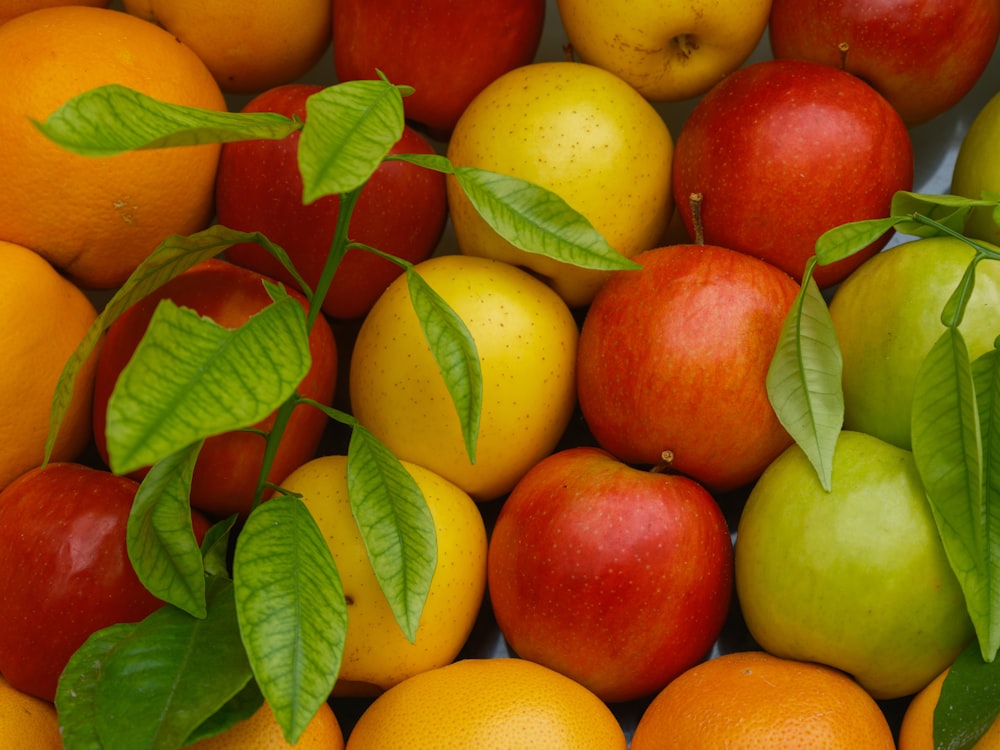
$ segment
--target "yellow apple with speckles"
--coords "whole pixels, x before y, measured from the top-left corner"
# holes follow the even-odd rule
[[[726,75],[741,66],[751,55],[761,39],[769,19],[771,0],[641,0],[625,3],[615,0],[557,0],[558,11],[573,51],[581,61],[600,66],[620,76],[652,102],[681,101],[703,94]]]
[[[374,304],[359,329],[351,358],[349,380],[350,403],[354,416],[399,458],[421,465],[455,483],[479,502],[495,499],[508,492],[529,468],[553,451],[565,431],[576,405],[575,368],[578,328],[570,309],[552,289],[522,269],[500,261],[458,254],[438,256],[417,264],[414,269],[463,321],[475,343],[482,371],[482,408],[474,464],[467,455],[457,412],[412,306],[405,275],[394,281]]]
[[[376,695],[408,677],[453,661],[467,640],[477,618],[485,592],[486,578],[487,538],[482,516],[471,496],[430,470],[408,463],[403,464],[422,491],[435,525],[437,537],[437,563],[414,642],[410,642],[401,630],[379,586],[351,510],[346,480],[347,458],[340,454],[316,458],[299,467],[281,483],[286,490],[299,493],[326,539],[338,569],[348,606],[348,625],[340,674],[334,688],[334,695]]]
[[[600,68],[576,62],[537,62],[512,70],[488,85],[466,108],[452,132],[447,154],[454,165],[477,167],[525,179],[554,192],[590,221],[616,251],[628,257],[663,243],[672,216],[671,169],[674,143],[666,123],[654,107],[620,78]],[[588,305],[609,272],[586,269],[516,248],[494,232],[476,212],[453,177],[448,178],[449,207],[458,247],[464,254],[490,257],[524,267],[549,282],[572,308]]]

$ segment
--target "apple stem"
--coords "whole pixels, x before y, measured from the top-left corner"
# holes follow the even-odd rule
[[[703,193],[693,193],[688,196],[692,214],[692,222],[694,230],[694,235],[695,244],[700,245],[704,245],[704,235],[701,214],[701,208],[703,197]]]
[[[849,49],[849,44],[846,42],[841,42],[838,44],[838,48],[840,55],[841,69],[846,71],[847,57]]]
[[[661,452],[660,461],[650,469],[650,473],[667,473],[671,471],[674,455],[671,450],[665,450]]]
[[[567,42],[562,48],[565,58],[567,62],[575,62],[575,54],[574,49],[572,44]]]

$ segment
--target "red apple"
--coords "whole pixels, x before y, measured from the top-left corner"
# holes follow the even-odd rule
[[[199,264],[173,279],[131,307],[110,326],[99,354],[94,395],[94,430],[97,449],[104,460],[108,460],[105,435],[107,404],[115,384],[143,335],[157,304],[165,297],[228,328],[237,328],[270,303],[271,299],[262,283],[265,277],[254,271],[213,259]],[[195,466],[190,500],[193,506],[215,517],[249,513],[263,460],[265,441],[257,432],[240,430],[209,437],[204,443]],[[314,456],[329,418],[319,410],[309,405],[298,405],[294,410],[286,426],[269,475],[270,482],[278,483],[294,469]],[[328,405],[332,402],[337,374],[337,355],[336,344],[328,322],[320,314],[310,334],[311,369],[298,388],[300,394]],[[265,432],[273,424],[274,414],[254,427]],[[305,300],[297,292],[289,291],[305,305]],[[146,470],[140,470],[135,476],[143,476]]]
[[[908,125],[922,124],[954,106],[980,79],[995,49],[1000,31],[1000,4],[993,0],[773,0],[769,23],[770,44],[774,57],[808,60],[845,69],[868,82],[894,106]]]
[[[766,392],[766,376],[784,319],[800,287],[792,278],[769,263],[735,251],[708,245],[676,245],[649,250],[633,258],[644,268],[615,273],[598,292],[583,321],[577,357],[577,385],[580,410],[597,443],[628,464],[655,465],[668,456],[673,469],[716,491],[732,490],[749,484],[793,441],[775,416]]]
[[[305,206],[302,201],[303,186],[297,163],[298,131],[284,139],[235,142],[223,145],[217,179],[216,198],[218,221],[231,228],[246,231],[259,231],[286,251],[305,282],[315,288],[330,250],[339,214],[339,196],[327,196]],[[448,216],[444,174],[396,160],[383,163],[365,185],[351,216],[349,238],[415,263],[430,256],[442,237]],[[324,313],[335,319],[353,319],[362,317],[389,283],[403,271],[401,267],[366,251],[354,249],[342,259],[323,305]],[[249,112],[274,112],[306,120],[306,99],[323,87],[306,84],[291,84],[268,90],[251,100],[243,110]],[[291,285],[294,280],[277,260],[257,244],[241,244],[228,249],[226,258],[239,265],[253,269]],[[434,150],[424,137],[408,126],[391,153],[434,154]]]
[[[518,482],[499,512],[488,550],[488,591],[498,627],[514,653],[573,677],[608,702],[626,701],[654,693],[706,655],[722,629],[732,594],[733,550],[726,520],[712,496],[696,482],[681,476],[631,468],[599,448],[577,447],[554,453],[537,464]]]
[[[673,191],[686,228],[693,238],[699,222],[706,242],[764,258],[800,280],[807,260],[814,254],[816,240],[824,231],[848,222],[888,216],[893,193],[913,188],[913,147],[905,123],[887,101],[859,78],[829,65],[791,60],[769,60],[747,65],[720,82],[696,105],[678,134],[673,165]],[[814,277],[822,288],[838,282],[886,243],[888,234],[858,254],[830,265],[817,267]],[[700,195],[700,222],[696,221],[691,196]]]
[[[333,0],[333,52],[335,71],[339,80],[372,79],[380,69],[393,83],[410,85],[416,90],[403,101],[407,117],[427,128],[433,137],[445,141],[468,103],[488,84],[507,71],[533,61],[540,43],[546,7],[546,0],[494,0],[490,2],[469,2],[465,0]]]
[[[70,657],[94,631],[119,623],[140,621],[162,605],[138,580],[127,555],[126,528],[138,482],[76,463],[55,463],[25,472],[0,493],[0,672],[16,689],[53,702],[58,679]],[[197,540],[201,541],[210,523],[196,510],[191,518]]]

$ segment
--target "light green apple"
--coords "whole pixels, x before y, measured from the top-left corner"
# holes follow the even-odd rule
[[[790,448],[770,465],[750,493],[738,524],[735,548],[735,580],[740,606],[749,632],[763,649],[778,656],[830,665],[850,674],[877,699],[892,699],[916,693],[952,662],[974,636],[961,589],[948,561],[911,453],[863,433],[843,431],[833,458],[832,492],[824,491],[809,460],[797,445]]]
[[[954,167],[951,191],[955,194],[972,198],[980,198],[984,190],[1000,195],[1000,92],[997,92],[975,116],[961,143]],[[986,207],[974,210],[966,226],[966,235],[1000,245],[1000,227],[994,220],[992,211]]]

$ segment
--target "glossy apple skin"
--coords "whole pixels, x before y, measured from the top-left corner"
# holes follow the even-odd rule
[[[784,318],[800,287],[790,276],[769,264],[745,254],[714,246],[678,245],[649,250],[633,258],[644,268],[617,273],[601,288],[583,320],[577,356],[577,385],[580,410],[597,443],[627,464],[658,465],[665,450],[672,453],[672,468],[715,491],[727,491],[750,484],[792,440],[776,418],[766,392],[766,376]]]
[[[954,106],[978,82],[994,51],[1000,31],[1000,5],[994,0],[773,0],[769,24],[770,45],[774,57],[808,60],[845,69],[873,85],[897,110],[909,126],[926,122]],[[845,58],[839,47],[841,42],[849,45]]]
[[[763,258],[800,280],[821,233],[846,222],[888,216],[894,192],[912,189],[914,166],[912,142],[905,124],[888,102],[857,77],[823,64],[790,60],[767,60],[743,67],[718,84],[695,106],[678,135],[673,165],[673,188],[676,204],[691,237],[696,237],[691,194],[701,194],[700,212],[704,241]],[[887,235],[854,255],[827,266],[817,266],[813,277],[822,288],[840,281],[887,242]]]
[[[53,702],[59,677],[70,657],[94,631],[116,624],[140,621],[163,604],[141,584],[129,561],[126,545],[126,526],[138,482],[77,463],[55,463],[28,471],[0,492],[0,671],[16,689]],[[203,515],[194,510],[191,523],[200,543],[210,524]]]
[[[243,231],[259,231],[286,251],[305,282],[315,289],[331,247],[339,214],[340,198],[335,195],[323,197],[309,205],[302,204],[302,180],[297,165],[298,131],[281,140],[255,140],[224,144],[217,177],[216,200],[219,223]],[[430,256],[442,237],[448,216],[444,174],[400,161],[383,162],[364,187],[351,216],[349,238],[415,263]],[[362,250],[353,249],[342,259],[323,305],[324,312],[334,319],[356,319],[362,317],[389,283],[403,271],[400,266]],[[323,87],[307,84],[287,84],[262,93],[247,104],[245,112],[274,112],[306,120],[306,99]],[[293,285],[295,281],[279,262],[256,243],[235,245],[226,252],[228,260]],[[390,153],[432,154],[434,150],[424,137],[408,126]]]
[[[407,118],[425,126],[433,138],[445,140],[469,102],[488,84],[507,71],[532,61],[540,43],[546,7],[546,0],[496,0],[492,2],[469,2],[465,0],[334,0],[333,5],[333,57],[337,77],[340,81],[375,78],[378,68],[394,83],[412,86],[415,92],[403,100]]]
[[[99,356],[94,395],[94,429],[96,446],[102,458],[108,462],[105,431],[108,401],[118,377],[144,334],[157,304],[165,297],[228,328],[236,328],[271,302],[259,273],[213,258],[197,265],[172,280],[131,307],[110,326]],[[265,444],[263,437],[251,431],[234,431],[206,438],[195,466],[191,491],[191,505],[214,517],[249,513],[262,464]],[[314,456],[328,420],[320,410],[307,405],[298,405],[287,424],[269,476],[271,482],[278,483],[294,469]],[[329,323],[320,314],[310,334],[311,368],[297,390],[300,394],[328,405],[332,402],[337,378],[337,349]],[[273,414],[255,426],[266,431],[274,422]],[[140,478],[146,471],[141,469],[133,475]],[[299,293],[291,291],[306,306]]]
[[[521,479],[500,510],[488,549],[488,588],[497,623],[508,644],[519,656],[542,663],[583,683],[607,702],[627,701],[651,694],[706,655],[723,627],[733,588],[733,549],[725,518],[712,496],[696,482],[678,475],[645,471],[628,466],[601,449],[587,446],[564,449],[542,460]]]

